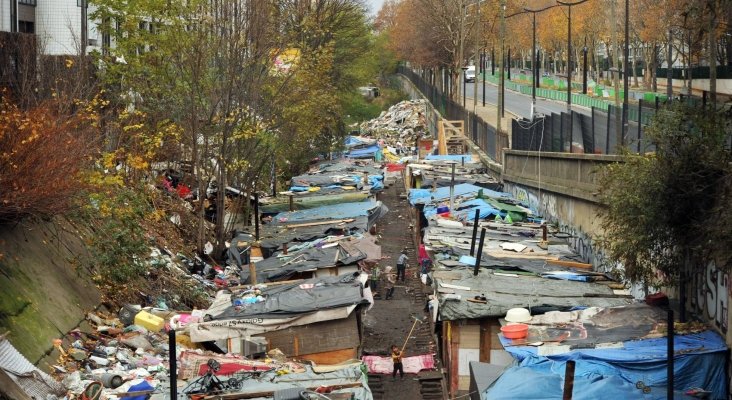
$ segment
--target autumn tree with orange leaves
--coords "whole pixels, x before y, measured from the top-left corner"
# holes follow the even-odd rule
[[[65,112],[65,105],[72,101],[65,99],[52,99],[28,109],[21,109],[10,98],[6,91],[0,99],[0,222],[14,221],[28,216],[47,217],[66,212],[74,205],[74,201],[83,189],[79,173],[90,164],[100,141],[97,109],[104,102],[97,97],[89,102],[75,102],[77,112]]]

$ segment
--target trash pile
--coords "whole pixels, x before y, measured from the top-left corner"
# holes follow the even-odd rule
[[[168,380],[169,348],[168,338],[162,332],[166,325],[164,317],[170,315],[168,326],[179,326],[201,317],[194,314],[179,314],[159,309],[142,309],[128,304],[120,310],[117,317],[100,312],[87,314],[87,320],[92,327],[87,332],[77,329],[71,332],[65,338],[54,340],[54,347],[59,352],[58,362],[53,368],[55,375],[67,389],[69,398],[80,398],[89,397],[91,391],[102,391],[108,399],[127,397],[129,392],[135,392],[144,398],[152,393]],[[181,347],[195,347],[190,341],[182,337],[178,338]]]
[[[425,116],[426,100],[421,99],[419,100],[413,100],[403,101],[394,105],[384,112],[377,118],[363,122],[360,127],[363,136],[373,136],[382,139],[387,139],[398,140],[403,142],[412,143],[417,139],[428,134]]]
[[[186,326],[204,321],[204,310],[182,313],[125,305],[115,317],[101,312],[88,313],[87,320],[91,326],[90,332],[75,330],[53,344],[59,354],[58,363],[53,366],[54,376],[66,389],[65,399],[167,399],[174,383],[178,393],[190,398],[214,394],[256,392],[265,398],[281,390],[296,387],[321,393],[340,392],[360,394],[365,398],[371,398],[360,363],[317,373],[317,367],[289,360],[276,348],[260,354],[258,359],[250,359],[238,354],[208,351],[192,341],[186,330]],[[241,311],[253,303],[264,301],[262,291],[266,289],[266,285],[256,285],[245,288],[232,298],[231,306]],[[171,357],[175,353],[177,371],[175,381],[171,381]],[[174,339],[175,348],[172,352],[169,346]],[[175,329],[175,334],[170,334],[170,329]]]

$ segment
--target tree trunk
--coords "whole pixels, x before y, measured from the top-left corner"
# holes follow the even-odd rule
[[[657,73],[658,63],[659,49],[656,43],[653,43],[652,52],[652,70],[651,68],[652,90],[653,92],[657,92],[658,89],[657,84]]]
[[[634,82],[633,87],[638,87],[639,86],[637,72],[636,73],[637,61],[637,49],[636,47],[632,47],[633,51],[633,55],[632,66],[631,65],[632,70],[633,82]]]
[[[709,66],[710,70],[709,77],[710,80],[709,99],[713,108],[716,103],[716,83],[717,75],[716,71],[717,57],[717,35],[716,31],[717,13],[716,0],[709,0],[710,13],[708,30],[709,42]]]
[[[672,68],[673,60],[672,56],[673,40],[673,31],[669,28],[668,35],[667,63],[667,88],[666,90],[668,99],[670,102],[673,98],[673,92],[672,79],[673,73]]]

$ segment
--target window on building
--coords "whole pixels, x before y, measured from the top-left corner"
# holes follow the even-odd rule
[[[34,22],[29,21],[25,21],[19,20],[18,23],[18,32],[25,33],[29,33],[34,34],[35,32]]]
[[[37,0],[18,0],[19,5],[20,4],[32,6],[36,6]]]

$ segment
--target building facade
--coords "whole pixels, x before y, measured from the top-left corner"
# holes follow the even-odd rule
[[[94,12],[94,6],[87,6],[85,11],[83,6],[88,0],[0,0],[0,31],[36,34],[39,50],[43,55],[78,55],[83,50],[87,52],[100,49],[104,39],[101,34],[96,28],[97,24],[88,16]]]

